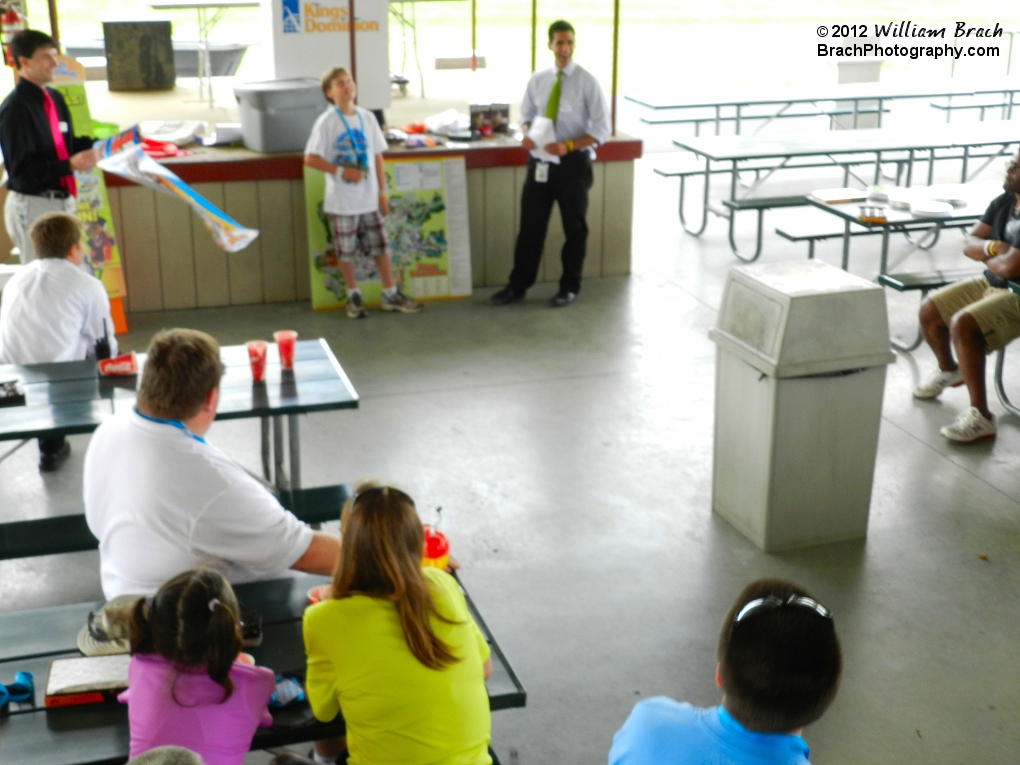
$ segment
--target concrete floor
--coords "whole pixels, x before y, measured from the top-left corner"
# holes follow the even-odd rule
[[[173,325],[205,328],[226,344],[267,336],[281,326],[327,338],[363,399],[359,411],[308,416],[303,421],[303,456],[307,486],[376,475],[408,489],[424,512],[439,504],[466,583],[529,691],[528,707],[493,715],[494,747],[505,764],[515,749],[520,765],[604,762],[613,735],[637,699],[661,693],[709,706],[720,699],[713,683],[714,645],[720,620],[743,583],[760,576],[786,576],[804,585],[833,611],[847,658],[844,684],[831,712],[805,732],[816,763],[1014,763],[1020,743],[1020,665],[1015,656],[1020,590],[1020,421],[1003,415],[997,442],[968,448],[950,447],[937,433],[967,401],[962,389],[949,391],[942,402],[916,403],[908,391],[933,360],[923,349],[889,367],[868,540],[765,555],[711,512],[714,347],[708,339],[727,270],[732,264],[722,223],[714,220],[700,240],[681,233],[675,216],[675,183],[651,174],[654,155],[639,163],[635,213],[634,274],[629,278],[588,280],[578,303],[561,311],[545,306],[554,285],[538,285],[526,303],[499,309],[487,305],[488,289],[465,301],[430,304],[420,317],[378,315],[356,322],[298,304],[132,315],[124,347],[142,349],[154,330]],[[39,475],[32,444],[0,461],[0,520],[63,513],[76,506],[87,437],[76,437],[71,461],[56,475]],[[0,610],[99,597],[96,554],[0,563]],[[210,438],[253,470],[259,463],[255,422],[217,423]],[[959,262],[960,233],[949,232],[931,254],[914,254],[907,266]],[[877,239],[854,239],[852,269],[870,278],[877,268]],[[912,332],[917,297],[891,296],[891,324],[901,335]],[[767,235],[764,261],[803,258],[806,249]],[[810,188],[839,185],[839,178],[819,176],[785,182]],[[821,244],[819,257],[835,263],[839,244]],[[1009,373],[1007,382],[1020,391],[1020,374]]]

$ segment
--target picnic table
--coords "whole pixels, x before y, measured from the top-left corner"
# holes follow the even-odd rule
[[[102,604],[92,602],[27,611],[0,614],[0,677],[11,677],[15,671],[33,671],[37,687],[33,703],[12,704],[9,715],[0,718],[0,762],[22,765],[119,765],[127,760],[129,745],[127,706],[112,703],[45,709],[42,700],[50,660],[78,656],[76,637],[90,612]],[[271,667],[279,674],[304,678],[305,658],[301,622],[309,588],[330,581],[326,577],[304,574],[289,578],[234,586],[239,600],[262,616],[263,638],[261,646],[247,649],[260,665]],[[263,749],[342,735],[344,723],[339,719],[326,723],[315,720],[307,703],[273,711],[274,726],[257,730],[251,749]],[[493,671],[486,685],[492,710],[526,706],[527,693],[471,598],[461,584],[471,614],[491,648]]]
[[[263,472],[267,481],[271,481],[274,467],[277,490],[301,488],[300,435],[299,414],[359,407],[359,396],[324,339],[297,341],[293,370],[283,370],[275,343],[269,343],[264,382],[253,383],[246,346],[225,346],[220,349],[225,371],[221,381],[217,420],[260,417]],[[0,409],[0,441],[90,433],[107,419],[134,406],[145,354],[138,354],[139,375],[127,377],[100,377],[95,360],[31,365],[0,365],[0,381],[17,380],[26,393],[26,405]],[[289,452],[289,474],[284,468],[285,455]]]
[[[757,258],[761,250],[762,213],[770,207],[804,205],[807,201],[799,197],[756,197],[755,192],[779,170],[800,168],[840,167],[844,170],[843,185],[848,185],[852,165],[873,165],[873,183],[880,183],[882,162],[897,162],[897,183],[905,167],[905,186],[912,185],[915,162],[922,161],[928,164],[927,181],[931,185],[935,160],[950,159],[961,161],[961,182],[965,182],[1020,142],[1020,131],[1007,123],[984,123],[976,125],[937,125],[909,130],[838,131],[781,138],[734,136],[676,139],[673,144],[694,154],[699,161],[698,168],[674,172],[656,169],[659,175],[680,177],[678,212],[684,230],[697,237],[706,229],[709,211],[728,220],[730,245],[735,255],[749,261]],[[734,236],[735,213],[743,209],[758,210],[758,247],[752,255],[743,255],[737,247]],[[695,229],[687,224],[684,210],[685,184],[687,176],[703,176],[701,222]],[[720,207],[710,203],[710,179],[712,174],[722,172],[730,175],[729,193]],[[754,171],[755,179],[738,197],[741,171]],[[987,161],[973,173],[969,172],[971,160],[981,157]]]
[[[889,269],[889,242],[891,233],[915,227],[919,223],[931,224],[933,236],[943,226],[980,220],[991,200],[1001,193],[1001,185],[985,182],[965,184],[943,184],[918,189],[917,199],[937,197],[958,200],[951,211],[943,215],[921,215],[902,210],[885,207],[885,222],[869,222],[860,220],[861,206],[867,202],[854,202],[833,204],[808,196],[807,200],[809,204],[842,220],[844,225],[842,259],[844,271],[848,267],[851,236],[851,226],[860,226],[880,232],[882,237],[879,274],[887,274]],[[924,246],[916,242],[914,246]]]
[[[776,119],[796,116],[833,115],[832,102],[847,102],[853,127],[857,127],[859,114],[876,113],[880,128],[885,105],[890,101],[923,98],[945,98],[949,104],[956,96],[998,96],[1005,109],[1004,119],[1011,118],[1020,84],[1014,81],[993,80],[979,83],[949,81],[930,84],[906,83],[857,83],[807,88],[790,88],[762,89],[722,96],[717,92],[685,95],[680,97],[654,95],[625,96],[626,100],[655,111],[671,111],[680,113],[663,117],[641,117],[646,124],[675,124],[693,121],[699,129],[702,122],[714,123],[716,137],[720,134],[721,122],[734,121],[736,135],[740,135],[743,123],[749,120],[765,120],[758,130]],[[712,112],[711,116],[698,118],[684,113],[698,110]],[[807,105],[808,110],[796,110],[797,105]]]

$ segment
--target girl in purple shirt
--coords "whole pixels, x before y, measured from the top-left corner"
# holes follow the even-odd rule
[[[207,765],[241,765],[257,727],[273,723],[267,707],[274,688],[274,673],[267,668],[253,666],[242,653],[238,603],[229,584],[219,572],[199,569],[182,573],[163,585],[152,599],[139,599],[133,610],[131,624],[131,659],[129,667],[129,688],[119,698],[128,705],[131,758],[152,748],[169,745],[180,746],[198,753]]]

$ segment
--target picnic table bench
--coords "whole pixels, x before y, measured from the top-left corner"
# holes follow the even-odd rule
[[[943,270],[939,269],[923,272],[880,274],[877,283],[900,292],[919,291],[923,300],[929,291],[943,287],[963,279],[979,275],[981,271],[971,268]],[[1020,417],[1020,407],[1012,403],[1005,389],[1003,377],[1007,346],[996,352],[996,359],[993,377],[993,385],[1000,404],[1011,414]],[[891,342],[894,348],[902,352],[910,352],[920,346],[923,336],[919,328],[915,339],[909,346],[892,338]],[[1020,283],[1010,281],[1007,288],[1015,294],[1020,295]]]
[[[93,550],[98,548],[98,541],[89,530],[84,513],[79,513],[0,523],[0,560],[7,560]],[[349,484],[281,491],[278,495],[281,504],[301,520],[314,525],[338,520],[341,507],[350,495],[352,488]]]
[[[50,660],[77,656],[76,636],[90,613],[102,604],[89,602],[0,614],[0,677],[12,676],[15,671],[32,671],[36,678],[36,694],[31,703],[12,704],[8,714],[0,718],[0,762],[22,765],[119,765],[127,760],[129,744],[127,706],[112,703],[45,709],[41,702]],[[289,578],[234,586],[239,600],[262,616],[263,640],[260,646],[248,649],[260,665],[271,667],[279,674],[304,678],[305,656],[300,623],[310,588],[329,581],[327,577],[302,574]],[[307,702],[273,711],[273,727],[257,729],[251,749],[265,749],[342,735],[344,728],[341,718],[327,723],[316,721]],[[486,683],[491,710],[525,706],[528,694],[466,589],[458,577],[471,614],[490,647],[494,672]]]

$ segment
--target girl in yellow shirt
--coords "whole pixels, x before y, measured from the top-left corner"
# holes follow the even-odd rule
[[[344,507],[341,518],[341,556],[332,581],[332,597],[305,610],[303,628],[307,657],[306,690],[315,718],[328,722],[342,712],[345,721],[350,765],[491,765],[488,747],[492,730],[485,680],[492,671],[488,645],[469,614],[463,594],[452,576],[435,568],[422,568],[423,531],[412,498],[393,488],[363,484]],[[322,762],[338,755],[340,747],[316,741],[316,759]]]

